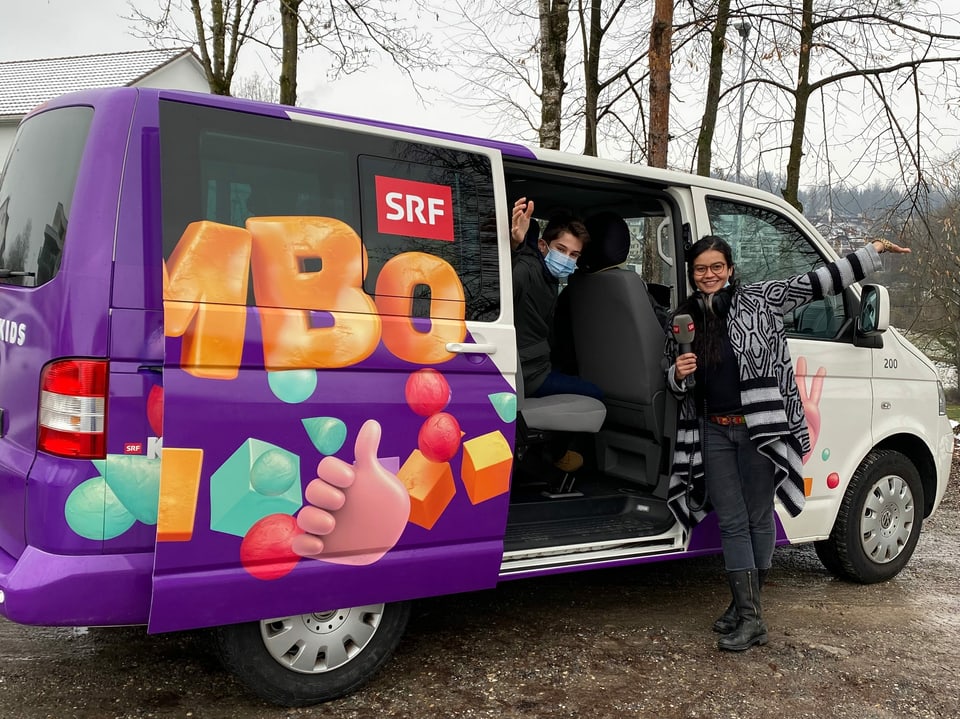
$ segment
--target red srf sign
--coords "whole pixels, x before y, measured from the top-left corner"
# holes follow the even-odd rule
[[[375,175],[378,229],[381,233],[453,242],[454,238],[452,196],[451,188],[447,186]]]

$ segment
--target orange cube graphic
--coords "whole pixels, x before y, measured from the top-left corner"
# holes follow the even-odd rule
[[[456,491],[451,468],[449,462],[431,462],[418,449],[413,452],[400,469],[397,475],[406,487],[410,496],[410,516],[409,521],[426,529],[431,529],[452,499]]]
[[[461,477],[471,502],[477,504],[507,492],[509,488],[513,457],[510,445],[500,431],[494,431],[467,441],[463,443],[463,456]]]

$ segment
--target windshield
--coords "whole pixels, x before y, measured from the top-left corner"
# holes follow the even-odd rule
[[[0,283],[32,287],[42,285],[54,277],[59,269],[80,161],[94,111],[87,107],[73,107],[49,111],[36,116],[21,124],[0,179]]]

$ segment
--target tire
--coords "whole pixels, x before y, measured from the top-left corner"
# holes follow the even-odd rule
[[[355,691],[375,675],[391,656],[402,636],[410,614],[410,602],[388,603],[218,627],[214,630],[218,652],[226,669],[237,676],[253,693],[268,702],[289,707],[307,706],[334,699]]]
[[[816,544],[817,554],[824,566],[835,575],[864,584],[886,581],[898,574],[911,558],[919,538],[922,524],[923,490],[918,471],[910,461],[898,451],[874,450],[868,454],[854,474],[844,496],[830,537]]]
[[[847,578],[836,547],[831,538],[825,540],[817,541],[814,544],[817,556],[823,565],[830,573],[839,578]]]

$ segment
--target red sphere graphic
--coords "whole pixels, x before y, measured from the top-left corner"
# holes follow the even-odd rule
[[[435,369],[425,368],[411,373],[406,383],[405,390],[405,395],[407,403],[414,412],[422,416],[428,417],[443,410],[449,403],[451,396],[451,391],[449,385],[443,375]]]
[[[450,460],[456,453],[460,446],[461,430],[458,422],[450,413],[439,412],[427,418],[421,427],[418,437],[418,446],[422,454],[429,460],[435,462],[445,462]]]
[[[147,415],[149,424],[156,437],[162,436],[163,431],[162,427],[163,423],[163,403],[164,395],[162,385],[154,385],[148,394],[147,401]]]
[[[286,514],[278,513],[266,516],[256,522],[248,531],[241,542],[240,557],[242,565],[253,576],[262,580],[274,580],[287,575],[301,558],[292,551],[291,545],[293,537],[303,532],[297,525],[296,518]]]

